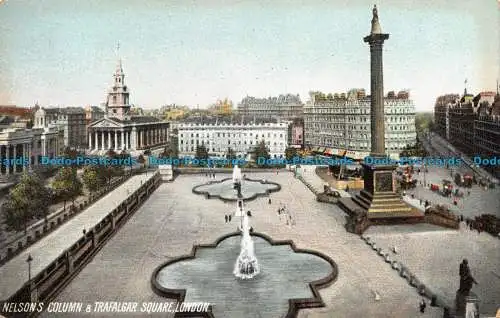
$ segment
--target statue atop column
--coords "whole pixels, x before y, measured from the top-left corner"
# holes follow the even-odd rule
[[[371,34],[382,34],[381,26],[380,26],[377,6],[375,4],[374,7],[372,11],[373,13],[372,21],[371,22],[372,26],[371,30]]]
[[[473,284],[477,284],[476,280],[472,277],[468,263],[467,259],[464,259],[460,265],[459,269],[460,279],[460,283],[459,292],[463,294],[464,295],[469,295],[470,292],[472,288]]]
[[[373,10],[373,14],[372,23],[373,23],[377,21],[378,21],[378,11],[376,6],[375,4]]]

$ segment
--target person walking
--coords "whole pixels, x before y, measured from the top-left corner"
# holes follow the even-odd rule
[[[231,222],[232,218],[232,215],[228,215],[228,222]]]
[[[420,309],[420,311],[421,313],[425,313],[426,305],[426,303],[424,299],[422,299],[419,305]]]
[[[270,197],[268,200],[268,204],[271,204],[272,202]]]
[[[228,223],[228,215],[225,215],[225,223]]]

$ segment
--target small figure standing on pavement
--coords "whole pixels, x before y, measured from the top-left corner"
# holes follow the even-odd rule
[[[268,203],[269,204],[271,204],[272,200],[271,202],[271,198],[269,198]]]
[[[225,215],[225,223],[228,223],[228,215]]]
[[[426,303],[424,299],[422,299],[422,301],[420,303],[419,308],[420,306],[420,311],[421,313],[425,313],[426,305]]]
[[[228,215],[228,222],[231,222],[232,218],[232,215]]]

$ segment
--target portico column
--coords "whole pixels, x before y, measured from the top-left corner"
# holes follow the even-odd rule
[[[6,148],[6,158],[10,160],[11,158],[11,145],[7,145]],[[9,162],[9,165],[6,166],[6,174],[9,175],[10,175],[10,166],[11,166]]]
[[[14,144],[13,149],[13,172],[16,173],[17,173],[17,169],[16,169],[17,167],[16,162],[15,162],[17,158],[17,144]]]
[[[0,166],[0,175],[3,175],[2,168],[4,166],[3,163],[4,157],[2,156],[3,154],[3,147],[5,146],[1,145],[0,146],[0,162],[2,162],[2,164]]]
[[[93,149],[96,150],[98,149],[98,134],[97,129],[94,133],[94,145]]]
[[[140,149],[142,146],[142,132],[140,129],[138,132],[138,148]]]
[[[132,150],[136,150],[137,148],[137,131],[136,127],[133,127],[131,133],[131,145],[130,149]]]
[[[129,135],[128,131],[125,131],[125,145],[124,149],[128,149],[129,147]]]
[[[28,168],[31,173],[32,169],[32,164],[34,164],[34,162],[32,162],[32,153],[33,149],[32,148],[32,144],[30,143],[28,144],[27,145],[27,150],[28,164]]]
[[[89,131],[88,136],[88,149],[90,150],[92,149],[91,145],[92,147],[92,138],[91,140],[92,135]]]
[[[22,155],[21,157],[23,160],[22,168],[23,172],[26,171],[26,165],[24,163],[24,158],[26,157],[27,151],[26,146],[27,146],[26,144],[22,144]]]
[[[114,150],[117,150],[118,148],[118,138],[117,131],[114,131]]]
[[[104,131],[101,131],[101,149],[104,150],[105,150],[105,142],[104,135]]]
[[[125,139],[124,133],[125,133],[122,129],[121,134],[121,148],[122,150],[126,148],[124,148],[125,146],[125,141],[124,137]]]
[[[107,136],[108,134],[107,138],[108,136],[108,149],[112,149],[112,142],[111,131],[108,131]]]

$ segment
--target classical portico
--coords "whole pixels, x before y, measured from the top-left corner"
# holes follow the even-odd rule
[[[168,123],[162,122],[153,122],[158,119],[151,117],[133,117],[129,120],[123,121],[116,118],[104,118],[94,123],[89,127],[88,138],[88,149],[93,152],[112,150],[117,151],[139,151],[160,146],[168,142]],[[151,122],[140,123],[146,119]]]
[[[52,158],[59,155],[60,150],[64,145],[63,141],[64,135],[59,133],[56,127],[51,127],[47,128],[23,129],[18,128],[6,129],[0,132],[0,181],[7,181],[14,178],[17,175],[25,171],[30,171],[39,165],[42,156],[46,156]]]
[[[124,81],[124,74],[121,59],[114,74],[114,84],[110,90],[107,97],[105,118],[99,120],[90,124],[88,128],[88,148],[90,153],[104,153],[109,150],[117,152],[126,151],[130,152],[146,150],[152,148],[160,147],[168,142],[168,132],[169,124],[151,116],[130,116],[129,90]]]

